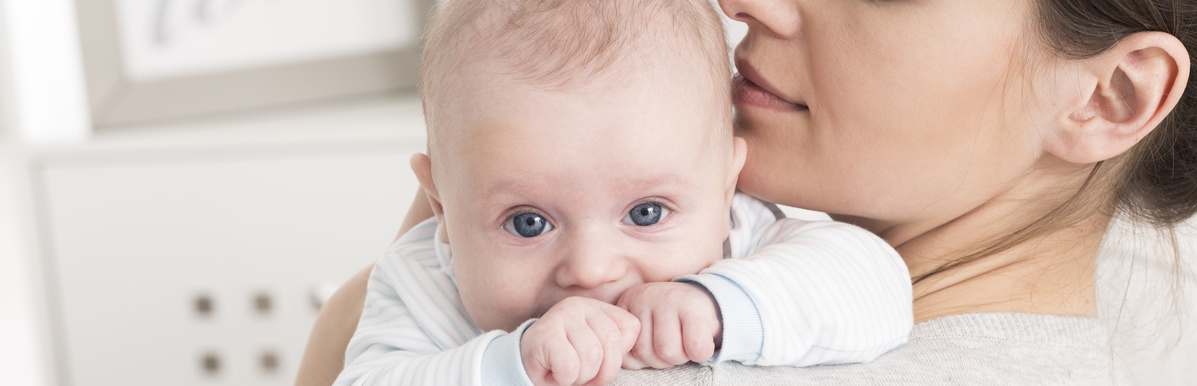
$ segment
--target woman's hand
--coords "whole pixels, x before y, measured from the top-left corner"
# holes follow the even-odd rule
[[[631,288],[624,292],[617,304],[640,320],[640,333],[630,353],[624,356],[622,368],[635,369],[650,367],[662,369],[692,361],[702,363],[710,359],[721,342],[722,325],[717,305],[713,297],[703,288],[694,284],[674,282],[656,282],[642,284]]]

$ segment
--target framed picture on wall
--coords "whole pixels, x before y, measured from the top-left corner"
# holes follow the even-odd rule
[[[424,19],[437,0],[75,0],[92,117],[95,126],[103,127],[355,95],[384,92],[414,87],[417,72],[420,40]]]

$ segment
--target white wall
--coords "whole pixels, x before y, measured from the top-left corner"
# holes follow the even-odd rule
[[[24,229],[28,218],[21,205],[20,162],[17,154],[19,150],[14,143],[14,123],[12,111],[15,105],[11,84],[8,43],[9,16],[7,0],[0,0],[0,385],[27,386],[41,386],[49,384],[46,352],[42,350],[45,331],[39,326],[40,314],[36,305],[34,260],[27,246],[29,233]]]
[[[12,148],[0,143],[0,385],[25,386],[38,386],[50,384],[49,370],[44,341],[47,332],[44,328],[42,309],[38,306],[39,292],[34,289],[41,283],[36,278],[41,277],[28,247],[29,234],[23,225],[28,217],[25,206],[19,204],[22,200],[21,176],[22,169],[12,155]]]
[[[7,49],[8,66],[0,67],[8,81],[5,93],[0,95],[6,100],[4,109],[11,137],[22,142],[32,143],[77,142],[87,139],[91,130],[73,0],[0,0],[0,28],[5,29],[0,34]]]
[[[8,58],[7,39],[5,23],[6,18],[5,5],[3,1],[0,1],[0,143],[2,143],[8,138],[8,131],[11,126],[9,112],[11,108],[12,99],[11,90],[8,80]]]

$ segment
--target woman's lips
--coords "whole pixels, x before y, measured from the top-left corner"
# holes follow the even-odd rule
[[[738,74],[734,78],[735,99],[737,104],[742,106],[749,105],[784,111],[803,111],[809,108],[805,105],[792,103],[785,100],[775,94],[768,91],[752,81]]]
[[[805,111],[809,109],[803,101],[785,97],[774,87],[768,83],[752,64],[743,58],[736,57],[735,64],[738,74],[734,77],[736,102],[741,105],[749,105],[784,111]]]

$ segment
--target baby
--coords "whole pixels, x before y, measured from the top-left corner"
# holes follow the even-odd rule
[[[713,363],[730,360],[755,365],[805,365],[868,361],[904,343],[912,324],[909,274],[900,258],[884,241],[859,228],[840,223],[785,220],[775,207],[735,192],[736,178],[746,158],[744,141],[733,137],[727,52],[721,23],[707,0],[453,0],[444,5],[429,27],[420,82],[428,131],[428,153],[412,157],[412,167],[436,215],[400,238],[372,270],[364,313],[346,354],[347,364],[336,384],[605,384],[622,368],[663,368],[691,361]]]

